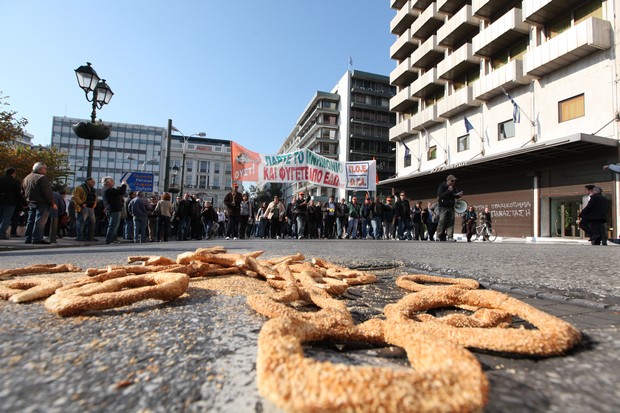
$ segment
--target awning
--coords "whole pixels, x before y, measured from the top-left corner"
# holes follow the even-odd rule
[[[600,136],[579,133],[548,141],[527,143],[523,147],[505,152],[486,156],[478,155],[472,159],[448,165],[441,165],[431,170],[410,173],[406,175],[393,177],[379,182],[378,186],[390,186],[407,181],[413,181],[417,184],[422,184],[428,182],[436,182],[439,174],[443,175],[448,171],[456,175],[460,173],[494,173],[500,168],[523,168],[537,161],[556,160],[562,157],[578,155],[585,156],[589,152],[601,149],[601,146],[610,147],[618,147],[620,141]]]

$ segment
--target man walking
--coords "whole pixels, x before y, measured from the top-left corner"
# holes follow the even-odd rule
[[[48,219],[50,209],[58,208],[53,199],[53,194],[51,182],[45,175],[47,170],[47,165],[42,162],[38,162],[33,165],[32,172],[23,179],[22,186],[25,197],[28,203],[29,211],[25,237],[25,244],[51,244],[43,239],[45,226]]]
[[[84,183],[76,187],[75,188],[72,193],[72,202],[73,200],[76,216],[76,221],[77,241],[97,241],[94,237],[96,220],[95,213],[95,209],[97,205],[97,198],[96,191],[94,188],[96,183],[93,177],[87,177]]]
[[[455,210],[454,212],[455,201],[462,196],[463,192],[458,190],[455,185],[456,179],[454,175],[448,175],[445,181],[440,184],[438,188],[438,205],[439,215],[438,224],[436,232],[441,241],[455,241],[453,237],[455,218]]]
[[[106,235],[106,244],[118,243],[117,237],[121,214],[123,208],[124,196],[126,192],[126,184],[122,183],[121,187],[115,188],[114,186],[114,182],[113,178],[108,176],[103,178],[103,183],[104,191],[103,195],[104,203],[108,218],[108,225]]]

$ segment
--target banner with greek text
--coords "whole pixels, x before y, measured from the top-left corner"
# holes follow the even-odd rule
[[[281,183],[306,182],[325,187],[344,188],[348,190],[359,190],[372,191],[376,190],[376,161],[342,162],[324,157],[306,149],[299,150],[285,154],[271,155],[258,154],[243,147],[235,142],[231,142],[232,170],[232,181],[244,181],[262,183]]]

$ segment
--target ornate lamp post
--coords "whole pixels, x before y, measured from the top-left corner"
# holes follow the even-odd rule
[[[187,136],[175,127],[173,125],[171,129],[178,133],[182,136],[184,141],[183,143],[182,162],[181,170],[181,174],[180,191],[182,197],[183,195],[184,184],[185,176],[186,152],[187,141],[192,137],[196,136],[205,137],[207,133],[203,132],[198,132],[191,135]]]
[[[95,124],[96,118],[96,110],[109,103],[114,93],[106,83],[105,79],[100,79],[95,70],[91,67],[91,63],[87,62],[87,66],[81,66],[75,70],[76,75],[79,87],[84,90],[87,101],[92,102],[91,122],[87,123],[81,122],[73,127],[76,134],[81,138],[89,140],[89,152],[87,168],[87,176],[92,176],[93,139],[103,140],[110,136],[110,128],[107,126]]]
[[[179,171],[179,167],[175,165],[171,168],[172,178],[172,183],[170,187],[168,188],[168,192],[172,193],[176,193],[180,191],[177,187],[176,189],[176,175],[177,177]]]

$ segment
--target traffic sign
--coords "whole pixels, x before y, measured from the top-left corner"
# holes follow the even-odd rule
[[[149,192],[153,192],[154,177],[154,173],[138,172],[127,172],[122,175],[121,182],[125,182],[130,190],[135,191]]]

